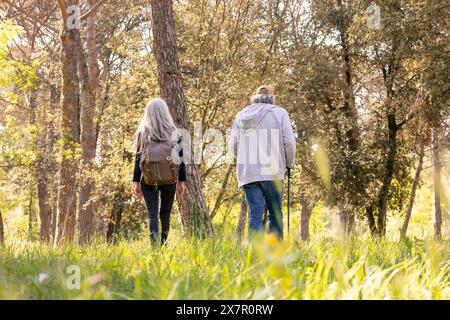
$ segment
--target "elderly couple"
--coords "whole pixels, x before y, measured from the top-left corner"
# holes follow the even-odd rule
[[[282,208],[282,184],[286,170],[290,170],[294,165],[296,150],[295,138],[290,119],[286,110],[275,104],[274,90],[269,86],[260,86],[251,98],[251,104],[238,113],[232,129],[229,148],[237,161],[237,178],[240,186],[244,190],[249,210],[249,234],[263,231],[263,210],[267,206],[269,222],[269,232],[275,234],[281,239],[283,235]],[[158,98],[150,101],[146,107],[141,121],[134,138],[136,151],[134,174],[135,191],[138,198],[144,197],[149,219],[150,239],[156,244],[161,236],[161,245],[167,240],[170,224],[170,215],[175,195],[183,196],[185,191],[186,173],[185,164],[181,161],[173,161],[170,157],[182,159],[184,150],[171,148],[174,144],[174,133],[176,129],[167,105],[164,100]],[[160,232],[159,219],[162,223]]]

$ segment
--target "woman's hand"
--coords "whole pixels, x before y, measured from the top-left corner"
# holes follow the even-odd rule
[[[141,188],[140,183],[136,182],[135,185],[135,193],[137,198],[140,199],[142,198],[142,192]]]
[[[178,183],[176,192],[179,197],[183,197],[185,193],[186,188],[185,183],[186,182],[182,181]]]

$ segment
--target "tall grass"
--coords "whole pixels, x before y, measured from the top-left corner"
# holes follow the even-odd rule
[[[271,236],[266,236],[251,243],[243,242],[233,236],[216,236],[210,239],[199,240],[195,238],[186,239],[180,232],[175,231],[170,234],[170,243],[164,248],[153,248],[147,240],[131,242],[123,241],[113,247],[100,242],[84,248],[74,245],[56,248],[32,242],[8,243],[4,248],[0,248],[0,299],[237,299],[450,299],[450,251],[447,243],[441,242],[404,239],[400,241],[361,239],[354,237],[339,239],[317,237],[306,243],[300,243],[291,238],[281,242]],[[67,280],[70,275],[66,269],[71,265],[79,266],[81,274],[81,289],[68,289]]]

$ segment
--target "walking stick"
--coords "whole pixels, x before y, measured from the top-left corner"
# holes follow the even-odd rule
[[[290,187],[291,169],[289,168],[287,168],[288,183],[288,187],[287,194],[288,192],[287,199],[287,213],[288,211],[287,220],[288,233],[289,235],[290,225]]]

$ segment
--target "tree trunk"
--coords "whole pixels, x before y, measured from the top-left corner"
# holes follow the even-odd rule
[[[152,21],[154,41],[154,50],[157,62],[158,72],[158,79],[162,98],[167,102],[175,121],[176,125],[180,128],[190,132],[190,126],[187,106],[184,94],[181,72],[177,51],[177,47],[174,16],[172,5],[172,1],[166,0],[151,0],[152,14]],[[184,228],[187,234],[191,234],[193,231],[203,233],[205,231],[210,234],[214,231],[201,188],[201,181],[199,171],[197,165],[193,163],[186,165],[187,177],[187,192],[183,198],[178,197],[179,206],[181,211]],[[184,145],[185,158],[194,159],[191,147]]]
[[[112,210],[110,218],[108,224],[106,237],[108,243],[117,243],[118,237],[124,204],[125,199],[124,194],[125,189],[122,184],[118,190],[114,198]]]
[[[40,238],[42,242],[50,242],[52,238],[51,222],[52,220],[51,197],[49,190],[49,175],[55,173],[50,171],[49,160],[49,144],[52,142],[48,139],[49,127],[47,123],[43,135],[38,139],[37,144],[39,154],[36,167],[37,189],[39,211],[40,223]]]
[[[246,199],[245,194],[244,192],[242,195],[240,207],[240,213],[239,217],[238,224],[236,231],[240,238],[242,238],[244,234],[245,224],[246,226],[247,212],[248,208]]]
[[[4,245],[5,238],[4,237],[4,228],[3,219],[1,211],[0,212],[0,245]]]
[[[38,200],[40,223],[40,237],[41,241],[46,242],[50,241],[51,237],[51,210],[49,202],[50,200],[50,196],[48,190],[48,169],[46,165],[47,150],[47,128],[43,131],[43,135],[38,134],[35,143],[38,154],[37,158],[33,165],[34,169],[34,173],[36,180]],[[37,126],[37,122],[36,111],[37,107],[36,102],[37,94],[35,90],[32,90],[28,97],[28,103],[30,111],[30,124],[33,126]],[[32,218],[30,214],[30,233],[32,230]],[[31,199],[33,191],[30,187],[30,199]]]
[[[342,225],[342,227],[345,233],[348,234],[352,233],[354,230],[355,218],[355,214],[347,209],[342,203],[338,203],[339,213],[339,218]]]
[[[438,128],[433,128],[432,135],[432,153],[433,169],[434,191],[434,199],[435,221],[434,225],[435,229],[435,237],[440,240],[442,236],[442,223],[441,200],[442,185],[441,176],[441,166],[439,156],[439,148],[440,150],[439,141],[439,132]]]
[[[49,242],[51,239],[52,230],[51,229],[52,212],[50,202],[50,195],[48,191],[48,181],[45,172],[42,176],[38,177],[37,186],[38,200],[40,220],[40,237],[41,241],[45,242]]]
[[[34,218],[33,201],[34,188],[33,187],[33,183],[30,179],[29,189],[29,193],[28,210],[28,237],[31,242],[33,239],[33,222]]]
[[[378,218],[377,223],[377,227],[376,231],[378,236],[385,236],[386,232],[387,206],[388,201],[389,197],[389,192],[394,174],[394,169],[397,151],[397,133],[398,129],[395,118],[395,114],[388,114],[388,148],[383,181],[378,197],[377,204]]]
[[[370,233],[372,237],[375,237],[378,233],[376,222],[374,214],[374,206],[372,205],[365,208],[366,212],[366,216],[367,216]]]
[[[76,210],[76,175],[78,168],[78,164],[76,158],[77,146],[79,142],[79,79],[77,73],[76,41],[78,36],[79,30],[75,29],[67,29],[66,22],[66,18],[63,13],[63,29],[61,35],[62,88],[61,116],[62,160],[59,167],[59,181],[57,207],[57,223],[55,243],[59,243],[73,241],[75,232]],[[79,1],[69,1],[69,5],[76,5]],[[62,13],[67,8],[61,8]]]
[[[51,221],[50,224],[51,241],[55,241],[56,237],[57,213],[58,178],[57,175],[58,168],[55,153],[56,155],[56,143],[59,138],[58,129],[53,121],[49,121],[47,126],[48,126],[47,132],[48,140],[47,146],[48,146],[47,154],[51,154],[53,156],[47,158],[48,162],[47,169],[52,173],[48,175],[47,188],[47,192],[49,192],[49,199],[48,204],[50,208]],[[51,84],[50,87],[50,94],[49,98],[50,104],[50,108],[49,112],[52,113],[56,112],[61,102],[60,99],[61,90],[57,85]]]
[[[348,4],[341,0],[336,0],[337,15],[336,17],[337,28],[339,32],[340,50],[340,56],[342,61],[343,73],[343,91],[344,101],[343,106],[339,109],[342,113],[345,120],[343,124],[343,130],[346,138],[345,141],[346,146],[343,148],[348,149],[352,152],[344,152],[340,155],[344,158],[345,170],[349,179],[346,183],[350,185],[354,193],[359,195],[358,200],[359,203],[366,194],[363,169],[358,159],[358,153],[360,149],[360,129],[358,123],[358,113],[356,107],[354,92],[352,63],[349,36],[349,30],[352,20],[352,13]],[[351,231],[356,213],[353,208],[346,208],[343,211],[341,207],[340,216],[346,231]]]
[[[341,0],[337,0],[336,4],[339,11],[339,14],[337,23],[340,37],[341,50],[341,55],[343,63],[345,79],[345,84],[344,97],[345,97],[343,110],[347,118],[351,120],[352,125],[350,130],[348,131],[348,135],[351,140],[350,143],[352,148],[357,148],[359,144],[358,141],[359,131],[357,125],[357,120],[358,118],[353,89],[352,76],[352,72],[350,54],[348,29],[350,22],[350,15],[344,7]]]
[[[80,244],[85,244],[90,242],[93,235],[95,227],[94,220],[94,212],[95,206],[91,198],[95,188],[95,183],[92,174],[94,167],[94,161],[96,149],[96,126],[95,121],[96,99],[96,93],[98,85],[98,77],[99,73],[98,60],[98,54],[96,45],[96,14],[94,10],[87,18],[86,40],[87,42],[87,59],[85,55],[81,38],[79,32],[77,35],[77,51],[78,69],[80,81],[81,105],[81,112],[80,116],[81,132],[82,163],[80,173],[80,185],[78,215],[78,220],[80,235],[79,240]],[[90,10],[95,6],[96,0],[88,0],[88,10]]]
[[[52,194],[52,199],[51,216],[52,214],[51,221],[51,237],[52,241],[55,241],[56,239],[56,233],[58,217],[57,210],[57,203],[58,185],[56,181],[54,188],[53,186],[54,191]]]
[[[418,165],[416,169],[415,175],[413,183],[411,190],[410,198],[408,204],[405,215],[405,217],[401,230],[402,235],[406,236],[409,223],[411,216],[416,194],[416,192],[420,179],[421,172],[422,172],[424,156],[424,144],[422,144],[420,148]]]
[[[218,211],[222,203],[222,200],[225,194],[227,185],[228,185],[228,181],[232,171],[233,171],[234,167],[233,165],[229,165],[222,182],[222,185],[218,195],[216,199],[214,207],[210,215],[212,221],[213,217],[214,218]]]
[[[301,239],[306,242],[309,238],[309,223],[313,208],[314,208],[314,204],[309,200],[302,194],[300,196],[301,214],[300,229]]]
[[[81,39],[78,34],[77,38],[78,68],[81,86],[81,116],[80,118],[81,134],[82,163],[80,173],[80,186],[78,216],[78,220],[80,235],[79,242],[82,244],[89,243],[94,231],[94,204],[90,199],[95,187],[94,180],[91,176],[94,166],[93,162],[95,157],[96,145],[96,135],[95,133],[96,127],[94,122],[96,98],[90,86],[90,82],[88,68],[82,46]]]

